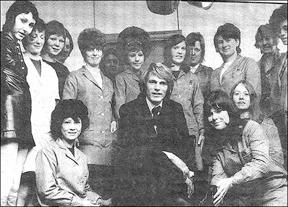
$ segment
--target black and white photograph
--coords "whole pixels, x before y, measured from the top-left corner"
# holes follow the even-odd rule
[[[1,144],[1,206],[287,206],[287,1],[251,0],[215,0],[205,1],[183,0],[132,0],[74,1],[14,0],[1,2]]]

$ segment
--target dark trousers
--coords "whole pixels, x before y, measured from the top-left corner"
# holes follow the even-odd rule
[[[175,200],[180,197],[183,198],[187,197],[187,186],[184,182],[183,174],[168,158],[162,151],[139,147],[133,149],[120,152],[120,153],[116,160],[115,167],[115,189],[112,201],[113,205],[126,206],[138,206],[142,205],[147,206],[153,206],[158,205],[170,206],[174,204]]]
[[[102,196],[103,199],[106,199],[111,198],[113,189],[113,187],[114,181],[113,183],[114,175],[114,167],[112,166],[98,165],[90,164],[88,165],[89,171],[89,176],[88,183],[93,190],[93,191]]]
[[[285,119],[286,119],[286,115],[284,111],[285,110],[280,110],[278,111],[272,115],[271,116],[272,119],[276,126],[278,130],[279,135],[284,156],[284,164],[286,171],[287,169],[287,127]]]

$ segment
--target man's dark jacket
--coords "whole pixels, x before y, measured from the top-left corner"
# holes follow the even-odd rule
[[[140,94],[138,98],[121,106],[120,111],[120,116],[118,132],[117,147],[117,151],[115,164],[116,188],[113,204],[118,205],[168,205],[172,203],[175,195],[179,195],[187,192],[187,187],[184,182],[183,174],[167,157],[162,151],[166,151],[171,152],[177,156],[185,162],[189,151],[192,152],[193,148],[189,138],[186,122],[181,104],[166,98],[163,101],[162,108],[159,116],[153,117],[148,107],[145,95]],[[154,126],[158,126],[156,131]]]
[[[185,161],[189,150],[193,150],[189,147],[192,144],[190,140],[185,118],[181,104],[167,98],[164,98],[161,110],[160,115],[155,118],[153,118],[146,102],[146,97],[140,94],[138,98],[122,106],[119,112],[120,116],[119,125],[118,144],[121,148],[126,149],[144,146],[162,151],[167,151],[173,153]],[[157,126],[157,134],[154,127],[154,126]]]

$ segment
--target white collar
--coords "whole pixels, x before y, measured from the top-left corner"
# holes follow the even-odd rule
[[[37,61],[41,60],[39,61],[43,60],[42,59],[40,55],[39,56],[35,56],[30,53],[27,51],[24,52],[26,56],[27,55],[30,59]]]
[[[200,64],[198,62],[198,64],[194,66],[190,66],[190,71],[193,73],[195,73],[198,68]]]
[[[228,67],[233,63],[234,59],[235,61],[238,56],[239,55],[237,55],[235,55],[232,59],[226,62],[223,62],[223,66],[226,67]]]
[[[86,62],[85,68],[89,70],[91,73],[95,74],[100,73],[100,68],[99,67],[97,68],[92,67],[88,64]]]

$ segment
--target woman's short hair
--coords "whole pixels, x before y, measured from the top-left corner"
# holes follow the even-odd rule
[[[56,20],[53,20],[49,22],[46,25],[45,38],[45,42],[47,42],[47,41],[51,35],[56,35],[54,34],[58,35],[63,36],[63,37],[65,41],[66,36],[65,29],[63,24]]]
[[[219,26],[215,35],[214,36],[214,45],[216,49],[216,51],[218,51],[217,40],[218,37],[221,36],[226,40],[227,39],[231,38],[237,40],[239,40],[239,44],[236,49],[237,53],[240,54],[241,52],[240,43],[241,45],[241,33],[239,28],[234,25],[230,23],[226,23],[223,25]]]
[[[32,32],[37,30],[38,32],[42,32],[46,30],[46,25],[44,21],[40,18],[38,18],[38,20],[34,26]],[[23,41],[22,39],[22,43],[24,47],[24,48],[28,45],[28,41],[30,33],[28,36],[24,37]]]
[[[248,109],[251,114],[254,119],[255,116],[259,116],[260,111],[259,107],[257,108],[256,106],[258,101],[257,100],[258,98],[255,90],[251,83],[250,83],[246,80],[240,80],[231,88],[230,95],[230,99],[233,100],[233,96],[236,88],[239,84],[243,84],[244,86],[247,90],[249,94],[250,98],[250,104],[249,109]],[[234,101],[232,101],[234,109],[235,112],[241,113],[235,104]]]
[[[100,30],[93,28],[86,28],[88,29],[84,29],[79,35],[78,40],[78,45],[80,50],[83,57],[84,58],[86,57],[85,52],[91,49],[95,49],[96,48],[102,51],[104,51],[104,47],[106,46],[106,39],[105,34],[100,31]]]
[[[171,48],[176,45],[184,41],[187,47],[187,43],[186,40],[184,36],[180,34],[176,34],[171,36],[170,36],[167,40],[165,44],[163,53],[164,59],[164,64],[169,67],[171,67],[173,62],[172,63],[172,59]],[[182,62],[181,66],[184,65],[186,66],[189,65],[189,56],[190,58],[189,49],[188,51],[186,47],[186,54],[183,63]],[[190,71],[190,68],[189,69]]]
[[[259,48],[259,42],[263,41],[261,40],[265,38],[266,38],[266,37],[274,39],[273,40],[273,45],[276,45],[277,47],[278,41],[278,35],[274,32],[272,27],[270,26],[272,25],[266,24],[265,25],[261,25],[258,29],[255,36],[255,42],[254,46],[257,48]]]
[[[71,99],[67,100],[63,100],[59,101],[51,115],[51,132],[52,136],[56,139],[60,137],[62,134],[61,129],[64,119],[68,118],[72,118],[73,120],[78,122],[78,118],[80,118],[82,122],[82,128],[81,132],[83,132],[89,125],[88,110],[87,108],[82,101],[78,100]]]
[[[124,63],[128,64],[127,59],[129,52],[143,51],[145,60],[149,55],[151,51],[151,42],[149,34],[143,29],[138,27],[132,26],[133,27],[128,27],[123,30],[118,36],[117,41],[117,46],[120,53],[121,54],[122,54],[121,58]]]
[[[195,46],[195,44],[198,40],[200,42],[201,52],[201,58],[199,63],[202,63],[204,61],[205,51],[205,42],[204,38],[201,33],[197,32],[198,33],[193,32],[189,34],[188,34],[186,38],[187,45],[188,47],[191,46]]]
[[[229,115],[230,115],[234,114],[234,110],[232,100],[231,100],[226,92],[222,90],[218,89],[211,92],[205,105],[205,112],[207,115],[208,118],[210,111],[212,108],[216,110],[223,111],[227,111]]]
[[[279,24],[285,20],[287,20],[287,3],[280,6],[280,7],[274,10],[269,20],[269,23],[272,27],[276,34],[278,32],[280,28],[279,29]]]
[[[168,86],[168,87],[165,98],[166,97],[170,97],[172,90],[173,90],[174,82],[173,76],[169,68],[164,65],[161,63],[151,63],[149,67],[142,75],[140,81],[140,87],[141,93],[145,94],[146,95],[147,86],[149,75],[152,74],[156,75],[159,78],[165,80]]]
[[[36,22],[37,23],[39,17],[38,16],[38,12],[34,4],[29,1],[25,0],[16,0],[10,7],[7,12],[6,15],[6,19],[5,24],[4,24],[2,29],[4,32],[8,32],[12,30],[14,26],[15,22],[15,18],[20,14],[23,13],[28,14],[30,11],[32,14],[33,18]]]

